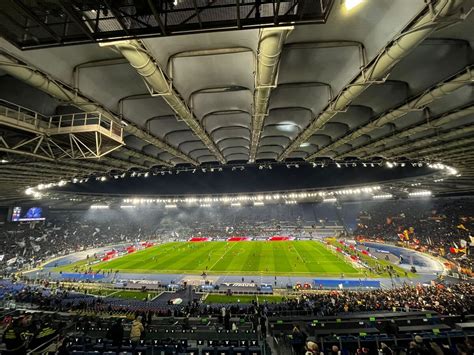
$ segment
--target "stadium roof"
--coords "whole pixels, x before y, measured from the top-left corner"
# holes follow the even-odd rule
[[[310,16],[298,14],[298,1],[263,2],[261,20],[243,21],[226,18],[232,26],[212,21],[218,16],[231,16],[214,8],[224,5],[224,1],[208,1],[191,10],[192,25],[160,24],[150,7],[146,14],[125,15],[127,6],[112,6],[110,1],[98,1],[95,33],[90,9],[82,11],[79,5],[86,2],[8,0],[1,4],[0,80],[0,202],[7,203],[24,199],[24,188],[65,180],[171,170],[297,162],[333,162],[410,161],[439,162],[454,167],[458,173],[434,182],[431,175],[422,181],[423,187],[440,193],[468,193],[473,191],[474,94],[473,90],[474,0],[365,0],[351,8],[357,1],[327,1]],[[186,8],[192,1],[177,1],[173,11]],[[52,25],[52,17],[63,19],[65,26]],[[137,25],[146,18],[154,18],[154,25]],[[248,7],[245,18],[251,18],[254,8]],[[34,23],[34,27],[22,27],[21,23]],[[74,24],[77,34],[67,31]],[[273,15],[276,5],[281,17]],[[207,10],[217,11],[205,18]],[[56,4],[51,12],[46,5]]]

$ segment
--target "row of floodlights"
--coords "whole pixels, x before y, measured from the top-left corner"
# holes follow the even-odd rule
[[[287,201],[294,201],[317,197],[321,197],[338,195],[342,196],[347,195],[370,194],[378,191],[382,188],[379,186],[371,186],[358,188],[337,190],[329,192],[324,191],[314,192],[284,193],[249,195],[245,195],[213,197],[204,197],[200,198],[194,197],[161,199],[130,198],[123,199],[123,203],[136,205],[140,204],[163,203],[175,203],[198,204],[202,204],[216,202],[230,203],[237,202],[258,202],[284,200]]]
[[[41,197],[40,191],[49,189],[55,187],[60,187],[65,185],[69,182],[65,180],[53,183],[40,184],[35,187],[30,187],[25,190],[25,193],[37,197]],[[127,177],[127,173],[121,173],[123,174],[108,176],[102,176],[81,178],[74,178],[70,181],[73,183],[85,183],[94,178],[96,181],[105,182],[111,177],[115,179],[123,178]],[[430,163],[426,165],[427,167],[438,170],[444,170],[449,175],[455,175],[459,176],[458,171],[454,168],[441,163]],[[161,174],[162,175],[174,173],[170,170],[169,171],[153,172],[133,172],[128,176],[135,177],[148,177],[152,174],[153,175]],[[386,161],[385,164],[388,168],[393,168],[398,166],[403,167],[410,163],[390,161]],[[357,166],[358,163],[354,162],[349,162],[343,163],[339,162],[335,162],[335,164],[338,168],[352,166]],[[382,166],[383,162],[372,163],[362,162],[362,167],[369,167]],[[208,171],[212,172],[217,171],[223,171],[222,167],[201,168],[200,169],[204,172]],[[414,167],[424,167],[424,162],[411,162],[410,164]],[[315,162],[311,163],[313,167],[321,166],[322,167],[326,166],[324,162]],[[287,168],[294,167],[299,168],[299,164],[296,163],[286,164]],[[266,164],[264,165],[259,165],[259,169],[263,169],[266,168],[271,169],[271,164]],[[244,166],[233,166],[232,171],[239,169],[244,170]],[[182,170],[183,171],[191,170],[192,173],[197,172],[197,167],[192,169]],[[177,174],[181,171],[176,169],[175,173]]]
[[[157,201],[153,199],[135,199],[131,200],[126,198],[123,202],[136,201],[136,204],[128,204],[120,205],[120,209],[134,209],[140,206],[138,204],[147,203],[151,203]],[[161,200],[165,203],[164,207],[168,209],[173,209],[178,208],[178,202],[182,202],[184,200],[176,199]],[[427,197],[432,195],[432,192],[427,190],[411,192],[407,195],[410,197]],[[371,199],[378,200],[382,200],[394,198],[392,194],[380,194],[378,195],[373,195]],[[333,203],[337,202],[337,197],[327,197],[322,200],[323,203]],[[107,205],[91,205],[90,208],[93,209],[107,209],[110,207]],[[298,204],[298,200],[285,200],[285,205],[294,205]],[[212,203],[200,203],[198,207],[207,208],[212,207]],[[262,201],[253,201],[253,206],[265,206],[265,203]],[[232,207],[241,207],[243,203],[239,202],[231,202],[230,205]],[[211,202],[220,202],[219,199],[213,200]]]

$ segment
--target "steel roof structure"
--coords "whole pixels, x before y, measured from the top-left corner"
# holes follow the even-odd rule
[[[423,187],[441,193],[471,193],[474,189],[474,13],[474,0],[365,0],[351,10],[343,0],[322,1],[314,8],[297,1],[178,1],[174,4],[163,1],[98,1],[96,9],[87,1],[8,0],[1,5],[0,74],[0,201],[6,204],[24,197],[25,188],[44,183],[111,174],[197,167],[298,162],[401,160],[438,162],[454,167],[458,173],[435,183],[429,179],[423,180]]]

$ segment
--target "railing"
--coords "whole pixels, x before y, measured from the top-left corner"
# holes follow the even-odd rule
[[[59,134],[63,128],[64,129],[76,127],[83,127],[89,125],[97,125],[105,129],[112,136],[121,139],[123,129],[120,124],[110,119],[105,117],[100,112],[86,112],[49,116],[50,117],[44,116],[34,111],[16,104],[0,99],[0,114],[7,117],[32,126],[36,129],[47,129],[54,133],[55,129]]]
[[[58,130],[76,127],[81,127],[91,125],[98,125],[108,131],[110,134],[120,138],[122,137],[122,128],[119,124],[108,118],[104,117],[101,113],[97,112],[87,112],[83,113],[75,113],[71,114],[57,115],[49,117],[48,129],[56,129]]]
[[[48,118],[36,112],[16,104],[10,102],[5,100],[0,100],[0,115],[6,116],[6,117],[14,119],[20,122],[28,124],[33,126],[36,128],[44,127],[44,124],[48,122]],[[43,123],[43,125],[40,124]]]

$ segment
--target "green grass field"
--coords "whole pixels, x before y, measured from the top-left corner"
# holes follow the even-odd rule
[[[93,265],[91,269],[99,271],[118,270],[124,273],[156,273],[201,274],[205,272],[210,275],[214,274],[257,275],[340,276],[342,272],[348,276],[362,276],[362,271],[355,268],[340,255],[335,254],[322,243],[314,241],[286,241],[272,242],[262,241],[240,242],[174,242],[160,245],[105,262]],[[84,261],[57,268],[54,271],[71,271],[77,266],[81,269],[86,268]]]

